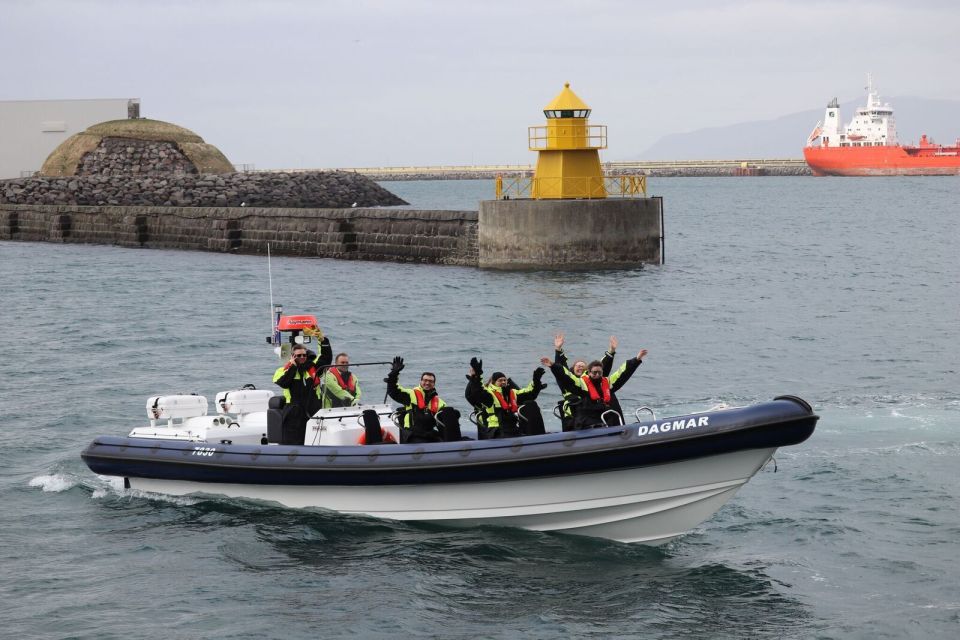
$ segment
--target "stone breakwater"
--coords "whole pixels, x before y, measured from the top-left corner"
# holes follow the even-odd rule
[[[408,204],[366,176],[352,172],[328,171],[324,172],[205,174],[125,175],[104,175],[24,178],[0,181],[0,204],[50,205],[201,207],[335,208],[388,206]]]
[[[268,244],[273,255],[474,266],[478,264],[478,213],[474,211],[435,211],[356,208],[342,209],[292,209],[249,207],[173,207],[34,205],[0,204],[0,240],[103,244],[126,247],[178,249],[265,255]]]
[[[761,167],[755,168],[756,173],[744,174],[738,173],[739,168],[719,167],[679,167],[675,168],[663,167],[642,171],[645,175],[654,177],[740,177],[744,175],[759,176],[813,176],[809,167],[786,166],[780,167]],[[617,176],[617,171],[612,173]]]
[[[363,174],[370,178],[381,182],[396,181],[441,180],[465,180],[494,179],[499,175],[504,177],[518,175],[533,176],[532,171],[470,171],[447,170],[434,172],[388,172],[364,171]],[[633,170],[605,170],[605,175],[645,175],[649,177],[730,177],[742,175],[735,166],[722,166],[720,167],[666,167],[644,168]],[[756,173],[749,174],[756,176],[812,176],[810,169],[805,166],[761,166]]]

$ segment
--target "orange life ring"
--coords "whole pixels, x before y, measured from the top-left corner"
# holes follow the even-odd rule
[[[392,433],[382,428],[381,433],[382,443],[398,443]],[[360,436],[357,442],[358,445],[366,445],[366,435],[364,431]]]

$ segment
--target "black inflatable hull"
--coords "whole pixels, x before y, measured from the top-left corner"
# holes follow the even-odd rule
[[[491,481],[586,473],[663,464],[748,449],[774,448],[801,443],[813,433],[818,417],[804,401],[786,395],[773,401],[752,406],[677,417],[631,425],[512,439],[429,444],[326,447],[277,445],[251,446],[102,436],[95,439],[80,455],[94,473],[110,476],[156,478],[199,482],[280,485],[337,485],[434,484]]]

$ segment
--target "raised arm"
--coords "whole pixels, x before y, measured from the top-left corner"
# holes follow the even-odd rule
[[[467,376],[468,381],[464,396],[470,405],[474,407],[485,406],[492,406],[494,400],[490,393],[484,388],[482,381],[482,361],[476,358],[472,358],[469,372]]]
[[[564,368],[569,368],[567,359],[563,347],[565,342],[565,338],[563,332],[559,332],[555,335],[554,342],[555,351],[554,360]]]
[[[297,368],[292,355],[291,358],[283,367],[277,369],[273,378],[273,382],[284,389],[289,389],[296,379]]]
[[[612,369],[618,343],[616,336],[610,336],[608,348],[601,361],[604,376],[609,376]]]
[[[615,391],[622,387],[629,379],[642,362],[643,357],[649,352],[645,349],[641,349],[635,358],[628,359],[614,374],[610,376],[610,380],[611,388]]]
[[[410,397],[407,390],[399,386],[398,381],[400,372],[404,367],[403,358],[397,355],[393,360],[391,370],[385,379],[387,383],[387,392],[390,397],[397,402],[405,405],[409,404]]]
[[[541,391],[547,387],[546,383],[542,383],[542,378],[545,372],[544,367],[539,367],[534,370],[531,382],[523,388],[517,391],[517,399],[519,403],[536,399]]]
[[[330,365],[333,359],[332,354],[332,348],[328,336],[323,336],[320,343],[320,352],[313,361],[319,367],[324,367]]]
[[[578,393],[581,388],[578,380],[569,369],[565,368],[560,362],[555,362],[544,356],[541,360],[542,365],[550,369],[561,391]]]

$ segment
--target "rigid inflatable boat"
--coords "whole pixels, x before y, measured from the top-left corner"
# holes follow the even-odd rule
[[[720,409],[662,419],[639,420],[626,425],[507,439],[417,444],[357,444],[367,435],[374,411],[384,434],[400,435],[390,420],[392,408],[386,404],[321,410],[309,421],[303,445],[271,444],[268,390],[243,390],[217,394],[217,416],[206,416],[206,400],[201,396],[152,397],[147,403],[152,425],[134,429],[127,437],[98,436],[82,453],[83,460],[97,475],[121,477],[128,488],[173,495],[210,494],[266,500],[291,507],[311,507],[399,520],[427,521],[466,526],[490,524],[569,533],[651,544],[664,543],[706,521],[770,460],[778,447],[801,443],[813,433],[818,417],[804,400],[790,395],[747,407]]]
[[[402,444],[394,407],[384,403],[317,410],[294,441],[284,429],[283,398],[268,390],[245,388],[216,394],[214,415],[208,415],[208,399],[197,395],[153,396],[146,401],[148,425],[135,428],[125,437],[98,436],[82,453],[83,460],[96,474],[121,478],[126,488],[173,495],[208,494],[264,500],[295,508],[318,508],[389,519],[432,522],[463,526],[496,525],[576,534],[651,544],[663,543],[706,521],[770,460],[778,447],[801,443],[813,433],[818,417],[807,402],[793,396],[780,396],[772,401],[741,408],[722,408],[659,420],[647,406],[636,410],[632,424],[503,439]],[[307,344],[321,335],[314,316],[283,316],[280,305],[274,307],[274,334],[267,339],[283,363],[293,344]]]

